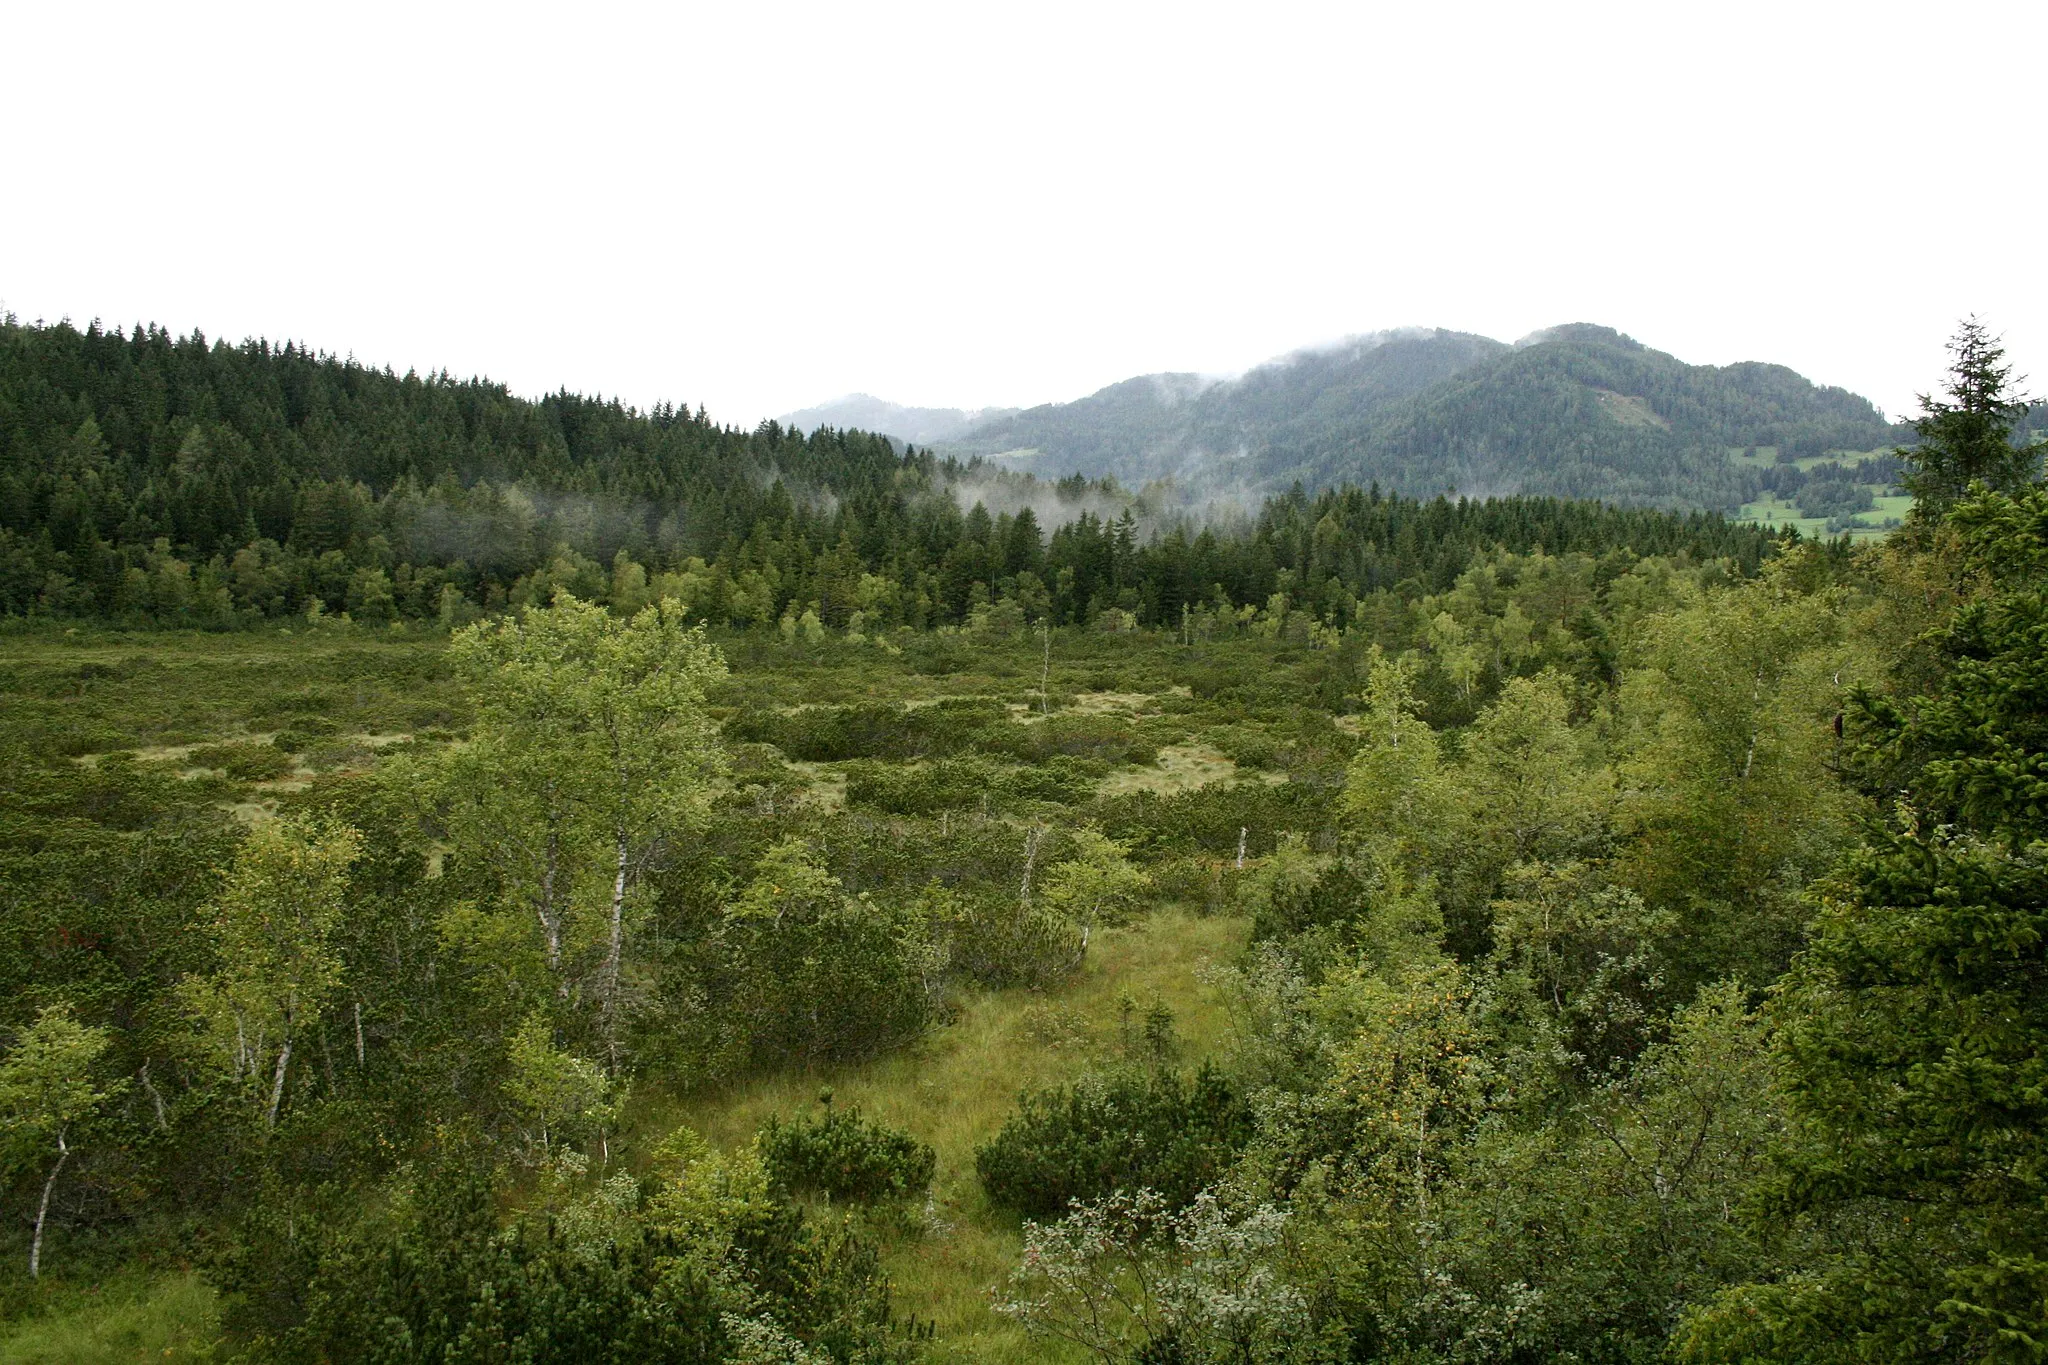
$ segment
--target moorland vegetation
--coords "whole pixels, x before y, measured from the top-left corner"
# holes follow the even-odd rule
[[[1816,543],[1692,516],[1536,499],[1418,502],[1348,489],[1280,496],[1238,526],[1189,527],[1103,483],[1036,484],[848,433],[730,432],[691,416],[372,372],[298,350],[9,325],[0,824],[0,1116],[6,1134],[0,1359],[1326,1362],[2035,1360],[2048,1336],[2048,1010],[2042,782],[2048,781],[2048,496],[1996,343],[1970,326],[1899,467],[1916,506],[1885,541]]]

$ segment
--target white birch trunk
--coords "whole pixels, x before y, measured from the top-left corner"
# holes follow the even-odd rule
[[[62,1169],[68,1160],[69,1152],[64,1131],[60,1130],[57,1135],[59,1157],[44,1186],[39,1204],[33,1233],[29,1267],[32,1280],[39,1278],[40,1254],[48,1210],[54,1188]]]
[[[280,1051],[275,1070],[272,1091],[267,1112],[267,1127],[274,1128],[281,1104],[288,1065],[292,1050],[292,1044],[288,1036]]]

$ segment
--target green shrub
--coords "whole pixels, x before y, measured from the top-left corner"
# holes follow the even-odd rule
[[[1138,731],[1128,718],[1110,714],[1066,712],[1056,713],[1031,727],[1017,727],[1023,732],[1015,752],[1019,758],[1041,761],[1060,755],[1095,758],[1114,764],[1151,765],[1158,760],[1158,745]]]
[[[1085,1078],[1073,1085],[1022,1094],[1017,1112],[991,1142],[976,1151],[976,1168],[991,1203],[1034,1217],[1059,1216],[1073,1202],[1143,1187],[1159,1191],[1173,1207],[1181,1207],[1219,1180],[1253,1133],[1250,1107],[1223,1075],[1206,1064],[1189,1080],[1170,1070],[1126,1070]]]
[[[771,1117],[760,1133],[761,1155],[776,1185],[792,1192],[819,1193],[838,1200],[867,1201],[915,1196],[928,1188],[936,1166],[935,1150],[909,1134],[865,1117],[858,1108],[832,1110],[828,1091],[823,1118],[803,1118],[785,1123]]]
[[[1235,726],[1210,730],[1204,737],[1242,769],[1271,769],[1280,765],[1281,743],[1261,731]]]
[[[719,1240],[694,1239],[682,1229],[643,1225],[636,1210],[619,1208],[595,1241],[572,1220],[525,1218],[501,1227],[493,1190],[477,1172],[446,1172],[417,1188],[392,1225],[330,1209],[323,1219],[258,1206],[207,1270],[222,1295],[223,1325],[244,1359],[361,1361],[374,1365],[426,1360],[718,1362],[743,1356],[747,1316],[773,1324],[782,1341],[807,1347],[806,1358],[894,1361],[906,1355],[889,1331],[888,1290],[870,1245],[811,1225],[801,1209],[778,1200],[744,1207]]]
[[[245,743],[210,746],[195,750],[188,756],[191,766],[225,771],[228,776],[239,781],[265,781],[280,777],[291,771],[293,766],[289,754],[273,746]]]
[[[977,748],[1005,753],[1016,745],[1009,733],[1020,729],[1001,700],[964,697],[916,707],[899,704],[807,707],[793,712],[743,711],[727,720],[724,727],[728,740],[772,744],[792,759],[827,762],[866,758],[902,760],[956,755]]]
[[[1080,927],[1064,916],[1036,907],[1020,908],[1014,896],[985,894],[957,899],[948,925],[951,966],[978,985],[994,989],[1017,986],[1044,988],[1064,978],[1081,963],[1085,943]]]
[[[688,1003],[675,1025],[697,1056],[693,1064],[712,1074],[727,1074],[748,1063],[808,1067],[866,1057],[911,1038],[931,1025],[937,1013],[935,959],[928,928],[914,909],[847,893],[803,841],[789,838],[763,854],[748,885],[720,908],[717,926],[678,957]]]
[[[1246,874],[1236,868],[1228,857],[1183,856],[1170,858],[1157,866],[1151,872],[1154,888],[1162,900],[1179,902],[1203,914],[1223,914],[1236,904],[1240,884]]]
[[[1012,767],[974,758],[936,759],[916,768],[856,759],[846,767],[848,804],[901,815],[930,815],[945,810],[985,809],[992,812],[1008,812],[1027,802],[1077,803],[1089,797],[1096,779],[1108,769],[1097,760],[1060,758],[1031,767]]]
[[[1136,856],[1154,858],[1177,853],[1234,858],[1242,829],[1247,854],[1256,858],[1272,851],[1283,831],[1314,832],[1330,823],[1333,788],[1294,782],[1276,784],[1242,781],[1164,795],[1140,791],[1098,800],[1090,808],[1090,816],[1105,834],[1129,845]]]
[[[1316,928],[1342,927],[1368,909],[1369,886],[1348,863],[1339,862],[1324,870],[1304,886],[1282,885],[1254,913],[1252,931],[1253,941],[1289,939]]]

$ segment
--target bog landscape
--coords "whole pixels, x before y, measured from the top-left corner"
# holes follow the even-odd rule
[[[304,345],[0,321],[0,1198],[0,1362],[1486,1362],[2041,1361],[2048,1342],[2048,408],[2030,406],[1994,335],[1966,321],[1908,421],[1775,364],[1692,365],[1603,326],[1563,325],[1513,343],[1434,329],[1373,333],[1222,379],[1146,374],[1069,404],[961,413],[854,397],[741,430],[706,414],[375,367]]]

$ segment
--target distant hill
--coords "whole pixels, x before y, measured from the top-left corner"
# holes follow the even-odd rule
[[[1049,477],[1079,472],[1137,483],[1169,478],[1193,493],[1374,482],[1408,495],[1538,493],[1677,507],[1735,508],[1753,494],[1755,470],[1732,456],[1753,448],[1773,448],[1794,456],[1873,449],[1901,438],[1869,401],[1842,389],[1817,386],[1784,366],[1747,362],[1720,367],[1690,365],[1605,327],[1571,323],[1511,345],[1469,334],[1422,328],[1357,337],[1337,346],[1296,353],[1227,381],[1167,373],[1127,380],[1072,403],[1041,406],[987,421],[940,445],[941,453],[978,454]]]
[[[858,392],[777,418],[783,426],[807,434],[821,427],[881,433],[918,445],[955,440],[976,426],[1005,418],[1016,410],[991,408],[975,410],[907,407]]]

